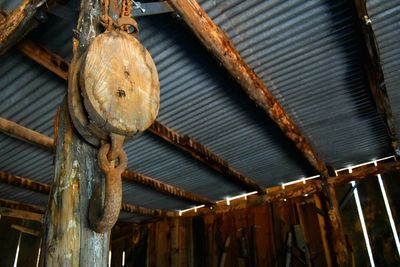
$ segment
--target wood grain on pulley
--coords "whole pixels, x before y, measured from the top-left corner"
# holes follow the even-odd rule
[[[89,119],[103,131],[109,133],[115,133],[127,136],[132,136],[138,132],[146,130],[153,122],[158,114],[160,95],[160,88],[157,71],[154,63],[149,53],[140,43],[136,38],[124,32],[118,31],[110,31],[97,36],[93,41],[88,50],[81,68],[80,83],[84,101],[84,106],[88,113]]]

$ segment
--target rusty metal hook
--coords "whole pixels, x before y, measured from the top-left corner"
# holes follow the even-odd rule
[[[127,163],[127,156],[121,147],[114,152],[119,162],[118,166],[115,166],[115,161],[108,161],[107,155],[111,148],[111,144],[105,143],[99,148],[98,159],[100,168],[105,175],[105,194],[104,205],[101,209],[100,201],[101,197],[99,186],[97,185],[90,200],[89,207],[89,222],[92,229],[100,234],[111,230],[118,218],[120,211],[122,200],[122,188],[121,173],[125,170]]]

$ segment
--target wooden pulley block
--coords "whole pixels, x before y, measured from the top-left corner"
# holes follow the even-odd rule
[[[122,31],[107,31],[97,36],[92,42],[83,58],[79,82],[83,97],[84,107],[91,122],[104,133],[114,133],[126,136],[132,136],[139,132],[145,131],[154,121],[159,111],[160,95],[160,87],[156,67],[149,53],[136,38]]]

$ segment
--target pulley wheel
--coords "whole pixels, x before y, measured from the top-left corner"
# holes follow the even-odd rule
[[[90,122],[95,124],[102,131],[108,133],[115,133],[127,136],[132,136],[147,129],[154,121],[158,113],[160,98],[160,88],[157,71],[154,63],[149,53],[140,43],[136,38],[122,31],[110,31],[99,35],[93,41],[89,47],[82,63],[80,78],[80,86],[83,96],[85,110],[87,111]]]

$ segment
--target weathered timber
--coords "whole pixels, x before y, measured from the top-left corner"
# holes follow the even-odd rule
[[[229,165],[230,164],[202,144],[185,135],[182,135],[173,130],[168,128],[156,120],[149,129],[149,131],[192,155],[192,156],[205,164],[209,167],[232,179],[232,181],[240,184],[252,191],[255,190],[261,193],[265,193],[262,187],[259,185],[252,179],[243,175]],[[29,52],[29,50],[20,50],[26,55],[51,71],[60,77],[66,79],[65,75],[61,75],[62,70],[53,70],[54,65],[51,60],[53,58],[61,58],[47,49],[43,49],[39,52]],[[40,57],[34,57],[35,53],[48,53]],[[69,69],[69,63],[65,60],[58,65],[67,65]],[[160,190],[155,188],[153,189]],[[39,45],[38,49],[40,49]]]
[[[229,163],[224,160],[209,149],[200,143],[193,139],[185,135],[182,135],[165,126],[156,120],[149,129],[149,131],[174,145],[190,154],[195,158],[204,163],[211,168],[219,172],[225,176],[231,178],[231,181],[238,183],[242,185],[248,189],[252,191],[257,191],[263,195],[266,191],[256,182],[252,179],[243,175],[229,165]]]
[[[53,147],[53,139],[49,137],[27,128],[16,123],[0,117],[0,131],[15,138],[31,143],[37,145],[41,146],[48,149],[52,149]]]
[[[4,21],[0,25],[0,55],[4,54],[8,49],[20,41],[30,30],[30,29],[35,27],[37,23],[32,19],[38,10],[47,0],[23,0],[21,4],[18,7],[5,17]]]
[[[4,208],[0,207],[0,216],[15,218],[32,221],[42,222],[43,218],[43,214],[40,214],[28,211],[23,210],[19,210],[7,208]]]
[[[298,149],[308,160],[313,167],[320,173],[327,175],[327,169],[324,163],[297,126],[263,82],[244,60],[236,49],[231,41],[221,28],[214,23],[195,0],[168,0],[169,4],[177,11],[182,18],[208,50],[220,61],[225,68],[237,81],[241,85],[243,89],[268,115],[279,127],[287,137],[295,144]]]
[[[319,213],[317,213],[320,230],[322,243],[324,251],[327,267],[329,267],[333,266],[333,262],[332,260],[333,256],[332,254],[333,250],[330,248],[328,240],[328,236],[326,224],[326,220],[327,218]],[[317,209],[321,210],[323,209],[321,199],[318,193],[313,195],[315,206]]]
[[[35,236],[40,236],[41,232],[37,230],[33,229],[23,226],[15,224],[12,224],[11,227],[12,228],[21,232],[24,233]]]
[[[372,26],[372,24],[369,20],[368,11],[367,12],[366,2],[362,0],[353,0],[358,19],[358,28],[362,39],[360,52],[362,53],[361,59],[363,60],[363,69],[368,81],[370,91],[377,110],[379,114],[382,118],[386,126],[388,135],[390,140],[390,144],[397,158],[400,157],[400,145],[397,136],[397,132],[389,97],[387,93],[379,51]]]
[[[335,186],[344,184],[352,181],[356,181],[375,176],[378,174],[382,175],[386,173],[393,172],[400,172],[400,162],[395,162],[380,163],[376,166],[372,165],[368,166],[363,166],[352,170],[352,173],[341,173],[337,176],[329,179],[328,182],[335,185]]]
[[[149,187],[157,191],[162,193],[166,193],[170,195],[196,203],[200,204],[204,204],[208,206],[212,206],[216,203],[207,198],[190,192],[184,190],[178,187],[174,186],[164,183],[152,178],[139,173],[134,172],[127,170],[122,174],[125,181],[138,183]]]
[[[159,209],[155,209],[145,208],[130,204],[124,203],[122,203],[121,210],[126,212],[135,213],[150,217],[162,218],[169,217],[174,217],[178,216],[178,213],[171,211],[167,211]]]
[[[341,218],[339,205],[337,200],[336,195],[335,189],[333,184],[328,184],[328,188],[329,192],[327,198],[328,203],[326,204],[329,220],[329,225],[331,237],[332,242],[335,253],[336,259],[338,266],[349,266],[349,258],[347,246],[347,242],[345,237]]]
[[[97,160],[97,149],[86,143],[74,130],[69,114],[66,101],[62,102],[59,116],[58,135],[56,141],[55,174],[49,200],[49,207],[46,214],[46,227],[42,247],[41,266],[106,266],[109,248],[110,233],[96,233],[89,227],[88,216],[89,200],[94,193],[94,188],[98,189],[100,201],[104,199],[104,176],[99,168]],[[80,14],[73,43],[73,50],[74,60],[85,52],[92,39],[100,32],[100,23],[101,5],[100,0],[82,0],[80,6]]]
[[[25,189],[44,194],[49,194],[50,190],[50,185],[48,184],[38,182],[24,177],[18,176],[5,172],[0,171],[0,183],[3,183],[19,187]],[[152,217],[161,217],[164,215],[168,217],[177,215],[173,212],[156,209],[151,209],[127,203],[123,203],[121,209],[122,211],[149,216],[152,214],[156,215]],[[18,207],[19,203],[13,206],[10,201],[7,207],[12,208]],[[40,207],[42,212],[44,213],[45,209]],[[0,198],[0,206],[2,206],[2,201]],[[24,209],[30,210],[29,207]]]
[[[98,167],[96,158],[97,154],[97,150],[82,140],[73,129],[66,106],[66,102],[64,100],[60,115],[56,151],[54,182],[50,193],[49,204],[45,220],[46,227],[42,250],[41,266],[105,266],[107,261],[109,238],[109,233],[101,234],[97,234],[89,228],[88,219],[88,208],[89,200],[94,188],[95,182],[101,184],[100,180],[103,175]]]
[[[42,183],[23,177],[10,174],[6,172],[0,171],[0,182],[3,183],[34,191],[39,193],[48,194],[50,191],[50,187],[48,184]]]
[[[0,199],[0,207],[7,208],[15,210],[19,210],[28,211],[33,213],[37,213],[42,214],[45,212],[45,208],[41,206],[34,205],[10,200],[2,199]]]
[[[36,62],[42,65],[61,78],[67,80],[68,75],[69,63],[64,60],[64,59],[56,54],[51,52],[45,47],[29,40],[24,40],[17,45],[17,48],[24,54]]]

